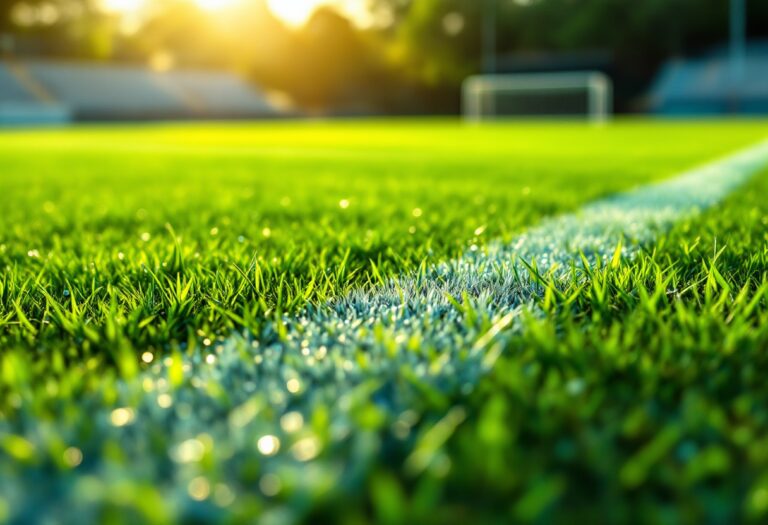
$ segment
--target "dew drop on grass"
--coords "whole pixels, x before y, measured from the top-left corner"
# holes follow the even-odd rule
[[[309,461],[317,457],[320,451],[320,444],[318,439],[312,435],[307,437],[303,438],[296,442],[291,449],[295,458],[300,461]]]
[[[82,451],[76,447],[69,447],[64,451],[63,456],[64,463],[71,468],[77,467],[82,463],[83,457]]]
[[[188,492],[190,496],[193,499],[197,501],[202,501],[208,498],[210,494],[210,483],[208,479],[202,476],[198,476],[190,481],[188,488]]]
[[[172,397],[168,394],[160,394],[157,399],[157,403],[160,408],[169,408],[172,406],[173,402]]]
[[[288,433],[293,433],[298,431],[303,427],[304,421],[302,414],[298,412],[294,411],[293,412],[289,412],[283,415],[280,420],[280,424],[283,430]]]
[[[228,485],[222,483],[218,483],[215,487],[213,493],[213,498],[216,504],[221,507],[226,507],[233,503],[235,499],[235,495]]]
[[[200,440],[193,438],[182,442],[172,451],[171,455],[173,460],[179,463],[189,463],[198,462],[203,458],[205,451],[205,446]]]
[[[275,454],[279,451],[280,447],[280,442],[279,438],[273,435],[265,435],[258,439],[257,443],[257,447],[260,453],[266,456],[271,456]]]
[[[301,384],[299,380],[294,378],[290,379],[286,382],[286,387],[289,392],[295,394],[299,392],[301,388]]]
[[[113,426],[120,427],[126,426],[132,423],[134,419],[135,415],[132,409],[128,408],[117,408],[111,412],[110,420]]]
[[[264,495],[269,497],[277,495],[280,491],[282,487],[282,483],[277,475],[269,473],[264,475],[260,479],[259,484],[259,488]]]

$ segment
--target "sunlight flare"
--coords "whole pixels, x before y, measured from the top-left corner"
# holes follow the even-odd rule
[[[321,6],[328,3],[326,0],[267,0],[267,5],[269,9],[275,16],[288,25],[297,27],[306,23],[317,9]]]
[[[242,0],[194,0],[197,6],[201,9],[211,12],[221,11],[227,9],[234,7],[238,4],[242,4]]]

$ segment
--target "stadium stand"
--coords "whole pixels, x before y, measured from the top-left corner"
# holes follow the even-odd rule
[[[265,98],[255,93],[253,89],[245,84],[235,77],[227,74],[189,71],[170,72],[165,75],[168,85],[175,89],[187,103],[198,111],[215,114],[226,117],[233,117],[245,112],[256,115],[266,115],[274,113],[275,109],[267,102]]]
[[[733,113],[746,114],[768,114],[768,41],[749,44],[740,75],[736,76],[725,49],[720,49],[698,59],[676,60],[665,65],[652,88],[650,100],[651,109],[656,113],[666,115],[712,115]]]
[[[11,71],[9,67],[4,64],[0,64],[0,100],[7,102],[33,103],[37,101],[35,97],[25,88]]]
[[[24,77],[24,72],[18,70],[16,65],[0,63],[0,125],[7,124],[50,124],[65,123],[70,120],[71,114],[68,107],[52,102],[43,91],[37,91],[31,80]]]
[[[47,119],[24,116],[37,111],[42,118],[47,110],[51,123],[69,120],[108,120],[246,118],[273,117],[280,114],[263,95],[235,76],[227,73],[203,71],[181,71],[157,72],[138,67],[33,61],[13,62],[0,62],[0,123],[36,123]]]

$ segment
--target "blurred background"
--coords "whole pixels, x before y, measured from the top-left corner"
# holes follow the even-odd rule
[[[609,112],[673,115],[768,114],[768,0],[103,0],[2,0],[0,7],[0,123],[64,122],[74,120],[110,120],[316,116],[460,114],[467,77],[512,79],[512,84],[479,83],[473,89],[495,92],[518,89],[515,78],[534,79],[526,85],[529,94],[547,87],[550,73],[589,72],[583,84],[590,87],[594,78],[604,79],[610,87]],[[551,104],[533,97],[509,106],[511,114]],[[484,102],[477,111],[491,112]]]

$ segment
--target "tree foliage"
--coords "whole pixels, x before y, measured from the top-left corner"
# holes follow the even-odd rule
[[[371,11],[381,15],[382,23],[363,30],[330,8],[320,8],[305,26],[295,29],[286,27],[269,12],[262,0],[248,0],[233,13],[212,15],[195,8],[192,2],[159,3],[141,25],[127,32],[124,20],[99,10],[94,2],[83,0],[14,0],[0,4],[0,32],[14,34],[17,52],[24,54],[125,61],[150,61],[157,52],[171,53],[177,66],[208,66],[234,68],[266,86],[289,93],[300,105],[318,109],[331,107],[349,110],[407,110],[415,95],[426,109],[448,109],[462,78],[481,69],[484,18],[491,7],[496,13],[496,51],[502,56],[518,53],[559,53],[577,50],[601,50],[610,55],[618,72],[645,85],[663,61],[673,56],[698,53],[727,39],[729,0],[495,0],[368,0]],[[756,37],[768,35],[768,3],[753,1],[748,2],[749,35]],[[57,10],[56,20],[42,20],[41,13],[53,5]],[[31,23],[20,24],[19,12],[34,13]]]

